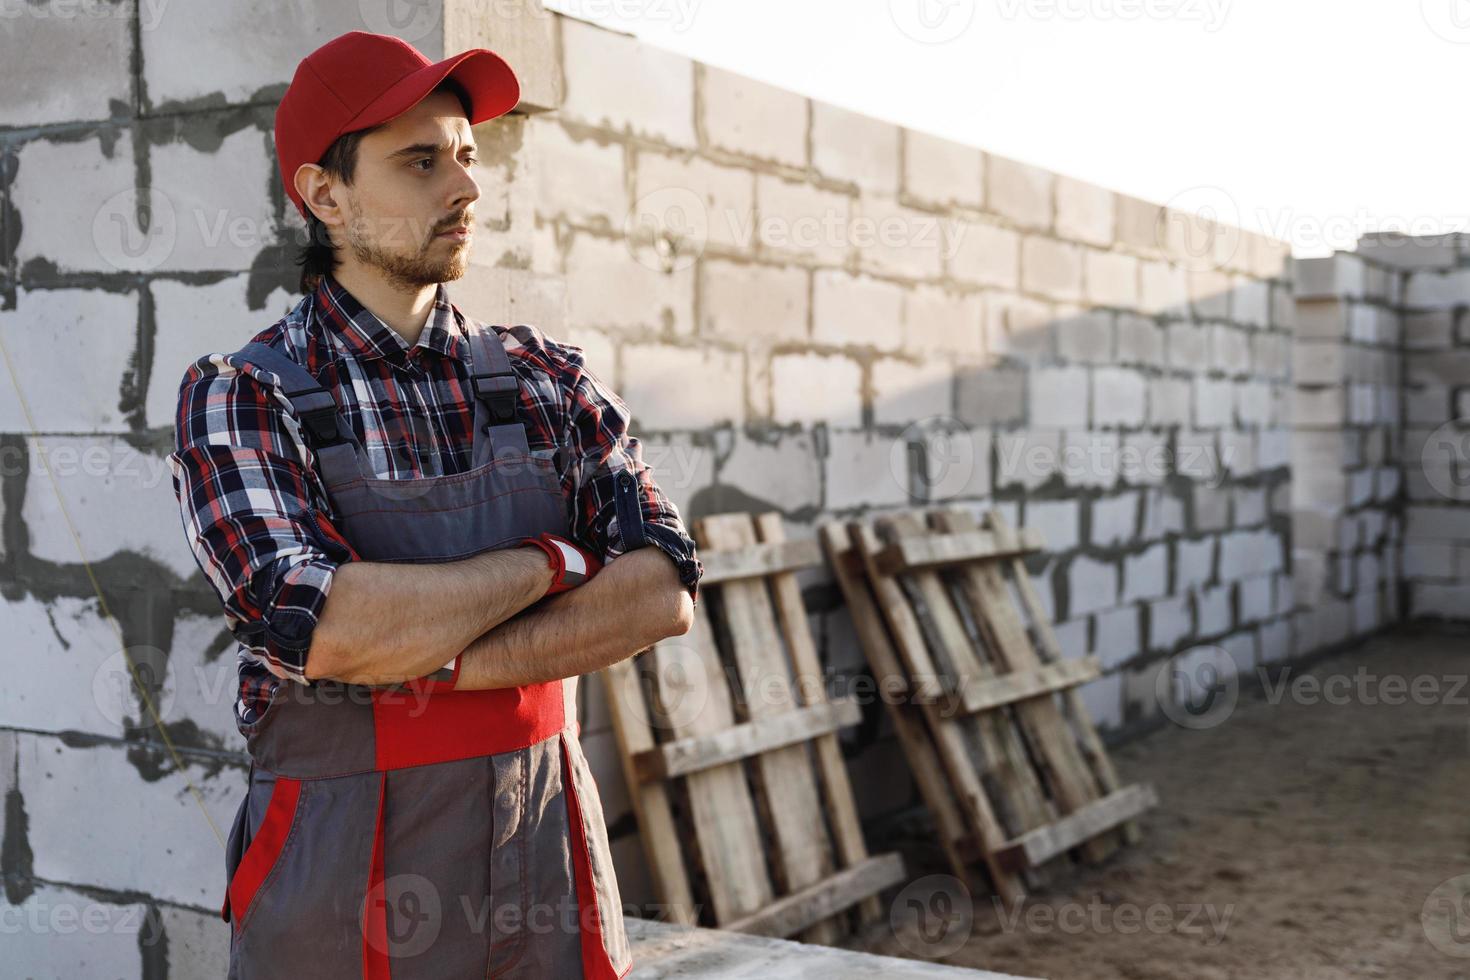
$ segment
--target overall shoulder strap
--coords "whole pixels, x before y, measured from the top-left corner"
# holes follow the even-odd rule
[[[470,380],[476,402],[473,458],[476,465],[507,455],[527,455],[529,451],[524,424],[518,421],[519,382],[511,367],[503,341],[493,326],[467,318],[466,323],[471,355]],[[488,438],[489,448],[483,446]]]
[[[337,404],[331,392],[319,384],[305,368],[274,348],[259,342],[251,342],[239,350],[238,354],[245,360],[271,371],[280,379],[282,393],[286,395],[312,442],[314,449],[352,440],[344,432],[346,425],[339,425]]]

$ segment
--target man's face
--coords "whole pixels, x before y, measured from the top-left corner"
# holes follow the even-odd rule
[[[374,269],[404,290],[460,279],[467,270],[474,205],[480,193],[470,169],[477,156],[469,124],[458,99],[448,92],[436,92],[361,141],[353,185],[339,185],[337,197],[348,220],[342,232],[354,260]],[[465,227],[464,237],[445,237],[444,232]]]

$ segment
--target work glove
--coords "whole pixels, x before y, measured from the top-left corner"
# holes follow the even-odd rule
[[[518,542],[518,546],[536,546],[546,554],[554,574],[553,584],[544,595],[548,596],[569,590],[584,583],[596,574],[602,567],[601,561],[590,552],[566,538],[546,532],[536,537],[527,537]]]

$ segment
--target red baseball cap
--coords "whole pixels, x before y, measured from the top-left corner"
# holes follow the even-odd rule
[[[470,94],[470,124],[474,125],[507,113],[519,103],[519,83],[512,69],[500,56],[485,48],[474,48],[434,64],[406,41],[387,35],[352,30],[326,43],[301,61],[275,115],[275,145],[285,192],[305,219],[308,211],[294,187],[294,175],[301,164],[316,164],[339,136],[387,122],[417,104],[446,77],[452,77]]]

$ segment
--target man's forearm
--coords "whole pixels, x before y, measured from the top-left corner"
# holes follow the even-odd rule
[[[391,684],[427,675],[445,665],[477,637],[539,600],[551,585],[553,573],[540,549],[526,547],[498,549],[455,562],[411,564],[350,561],[337,569],[311,643],[306,668],[308,678],[329,678],[353,684]]]
[[[462,655],[456,690],[511,687],[593,673],[634,654],[660,640],[687,632],[692,621],[692,599],[679,581],[676,567],[664,552],[651,546],[627,553],[609,563],[590,580],[576,588],[551,597],[494,628],[471,643]]]

